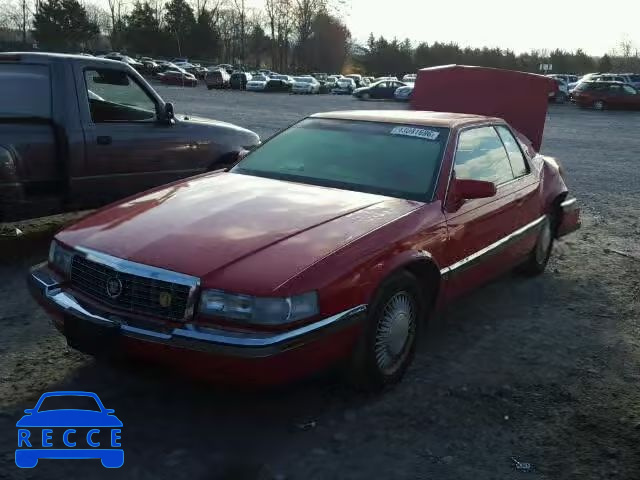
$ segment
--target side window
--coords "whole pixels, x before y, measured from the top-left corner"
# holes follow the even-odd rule
[[[636,95],[637,93],[637,91],[632,87],[628,85],[623,85],[623,89],[625,94],[632,95]]]
[[[499,185],[513,179],[514,177],[508,157],[502,142],[493,127],[481,127],[463,131],[460,135],[455,160],[455,173],[457,178],[489,181]]]
[[[51,118],[52,110],[52,99],[49,68],[43,65],[23,64],[10,63],[2,61],[0,65],[0,116],[36,117]]]
[[[85,80],[91,116],[94,123],[115,122],[140,122],[153,120],[156,115],[156,107],[155,103],[135,80],[125,72],[119,70],[103,69],[86,69],[85,74]]]
[[[502,140],[508,155],[515,178],[526,175],[530,172],[525,159],[518,143],[509,129],[503,126],[497,126],[496,129],[499,135]]]

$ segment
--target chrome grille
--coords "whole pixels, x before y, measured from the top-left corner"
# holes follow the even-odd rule
[[[182,320],[187,317],[189,306],[189,297],[191,288],[187,285],[151,278],[120,271],[110,266],[90,260],[81,255],[75,255],[72,260],[71,271],[71,285],[79,292],[111,307],[129,312],[171,320]],[[109,295],[107,286],[109,280],[118,279],[121,286],[120,294],[116,296]]]

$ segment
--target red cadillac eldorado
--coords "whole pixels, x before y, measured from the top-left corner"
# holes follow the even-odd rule
[[[559,162],[536,152],[531,140],[502,118],[463,113],[401,110],[336,112],[311,115],[252,151],[230,171],[210,173],[165,186],[102,209],[55,235],[48,262],[32,268],[29,282],[33,293],[72,347],[94,354],[124,353],[233,381],[260,384],[289,381],[333,365],[341,365],[359,385],[375,390],[399,380],[411,362],[420,329],[437,308],[516,266],[529,275],[543,273],[555,239],[579,228],[579,209],[568,191]],[[414,98],[425,100],[420,91],[420,72]],[[522,124],[523,129],[536,133],[535,126]],[[547,104],[545,90],[539,97]]]

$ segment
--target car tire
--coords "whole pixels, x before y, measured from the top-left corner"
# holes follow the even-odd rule
[[[527,260],[521,267],[520,271],[524,274],[530,276],[534,276],[542,274],[545,270],[549,260],[553,247],[555,224],[553,217],[546,216],[540,229],[536,243]]]
[[[370,94],[366,92],[362,94],[361,97],[362,100],[370,100],[371,98]]]
[[[401,380],[413,359],[420,326],[423,322],[427,303],[424,292],[415,276],[405,270],[392,275],[382,283],[368,308],[363,333],[353,352],[347,372],[347,378],[350,384],[360,390],[371,391],[379,391]]]
[[[605,110],[606,106],[605,102],[601,100],[597,100],[593,102],[592,107],[595,111],[596,110],[600,111]]]

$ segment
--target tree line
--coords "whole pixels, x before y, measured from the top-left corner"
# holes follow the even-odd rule
[[[409,39],[400,42],[396,39],[388,40],[383,37],[376,38],[371,33],[366,44],[355,51],[353,56],[356,63],[360,65],[363,71],[379,76],[402,72],[414,72],[421,68],[449,64],[473,65],[531,72],[540,72],[540,64],[552,64],[552,72],[581,74],[592,72],[628,71],[629,72],[640,71],[640,56],[628,40],[623,40],[615,51],[598,58],[588,55],[581,49],[571,52],[560,49],[549,50],[535,50],[517,55],[510,49],[461,47],[455,43],[445,43],[437,42],[430,44],[423,42],[414,47]]]
[[[538,72],[540,64],[553,64],[553,72],[582,73],[597,71],[640,71],[640,57],[630,41],[624,39],[616,50],[597,59],[579,49],[571,53],[562,49],[533,51],[517,54],[509,49],[462,47],[454,43],[413,43],[409,40],[388,39],[371,35],[363,45],[353,41],[350,31],[340,19],[340,0],[264,0],[263,8],[249,8],[244,0],[137,0],[132,4],[119,0],[107,0],[107,10],[90,3],[83,4],[76,0],[8,0],[9,4],[0,11],[0,28],[20,31],[23,45],[28,35],[34,38],[40,50],[75,52],[116,50],[127,54],[168,57],[184,57],[251,67],[269,67],[275,70],[297,72],[320,71],[334,73],[347,71],[383,75],[409,73],[423,67],[455,63]]]

